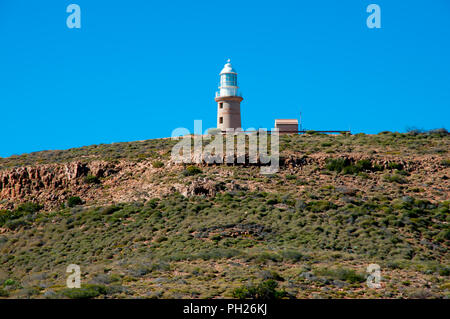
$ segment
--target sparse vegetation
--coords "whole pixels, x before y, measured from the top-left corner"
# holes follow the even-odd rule
[[[448,167],[450,167],[450,159],[445,159],[447,160],[442,160],[442,162],[441,162],[443,166]]]
[[[107,289],[105,286],[99,285],[86,285],[80,288],[69,288],[65,289],[62,291],[62,295],[71,299],[88,299],[100,296],[101,295],[106,295],[107,293]]]
[[[363,274],[358,273],[351,269],[337,268],[339,269],[320,269],[316,271],[316,275],[324,276],[325,277],[331,279],[335,279],[348,282],[351,283],[359,283],[364,282],[366,278]]]
[[[191,176],[202,173],[202,170],[199,168],[195,166],[189,166],[183,171],[183,175],[186,176]]]
[[[399,174],[398,173],[396,174],[386,174],[384,177],[384,181],[392,183],[404,184],[407,183],[407,180]]]
[[[448,165],[449,136],[441,133],[419,132],[412,134],[385,132],[375,135],[342,135],[306,134],[302,136],[280,136],[281,148],[280,173],[262,177],[258,165],[169,165],[170,148],[176,141],[160,140],[92,146],[64,151],[39,152],[0,160],[0,170],[23,165],[62,163],[73,160],[87,161],[102,159],[110,165],[101,171],[83,168],[70,183],[59,185],[53,194],[55,205],[51,206],[29,190],[35,181],[22,180],[23,193],[14,191],[16,202],[3,198],[0,215],[0,297],[25,298],[307,298],[315,297],[354,298],[449,298],[449,275],[448,250],[450,242],[448,186]],[[75,263],[82,267],[82,288],[68,290],[65,285],[67,263]],[[366,289],[366,268],[373,262],[382,267],[382,290]],[[40,191],[50,186],[36,184]],[[90,176],[100,175],[98,182]],[[122,161],[127,168],[120,171]]]
[[[85,177],[85,182],[89,184],[100,184],[100,179],[96,176],[89,174]]]
[[[380,165],[373,165],[371,161],[366,159],[357,161],[356,163],[352,163],[349,159],[345,158],[339,158],[335,159],[331,158],[326,160],[326,168],[331,171],[335,171],[339,173],[346,174],[356,174],[360,172],[369,171],[379,171],[383,169]]]
[[[165,164],[161,161],[156,161],[152,163],[153,167],[156,168],[162,168],[164,165]]]
[[[68,207],[75,207],[75,206],[83,204],[83,202],[81,198],[77,196],[73,196],[69,198],[67,202]]]
[[[423,271],[432,270],[430,274],[448,278],[449,265],[445,263],[449,241],[449,230],[445,223],[449,213],[450,202],[433,203],[412,197],[390,200],[376,197],[349,205],[344,203],[336,204],[326,200],[309,200],[302,205],[279,193],[283,207],[268,201],[264,192],[242,192],[218,194],[212,198],[198,196],[190,198],[175,194],[145,203],[120,204],[104,207],[80,207],[76,213],[70,213],[70,208],[36,217],[30,226],[18,226],[21,232],[1,234],[0,240],[0,265],[14,270],[14,275],[20,278],[31,278],[27,268],[32,267],[31,275],[42,274],[40,281],[50,286],[61,285],[54,293],[58,296],[72,298],[98,298],[104,296],[119,297],[127,288],[139,295],[139,291],[154,291],[145,283],[152,278],[167,277],[162,297],[173,297],[184,295],[181,291],[190,292],[191,288],[180,291],[181,295],[173,294],[173,290],[201,285],[203,296],[228,294],[237,298],[278,298],[307,293],[311,290],[294,291],[288,289],[287,283],[301,280],[295,273],[307,265],[312,266],[319,281],[309,280],[312,292],[316,282],[321,283],[322,278],[327,285],[340,285],[342,281],[355,286],[347,289],[347,296],[356,296],[356,291],[364,286],[365,268],[370,263],[376,262],[382,265],[391,260],[391,266],[382,269],[387,274],[391,268],[408,272],[426,266]],[[97,286],[86,285],[77,290],[65,290],[65,266],[66,254],[75,263],[82,265],[87,273]],[[264,281],[260,284],[229,287],[230,277],[248,278],[261,272],[261,267],[268,270],[261,277]],[[194,265],[200,266],[195,277],[170,275],[173,270],[189,272]],[[124,277],[113,275],[102,278],[96,265],[102,265],[115,273],[124,273]],[[224,265],[234,263],[224,276],[209,265]],[[439,246],[421,245],[420,233],[431,243],[440,242]],[[327,262],[338,259],[340,267],[327,267]],[[10,290],[14,295],[22,289],[13,281],[9,281],[16,289]],[[127,259],[122,265],[111,263],[125,255]],[[217,291],[207,283],[211,281],[222,288]],[[355,260],[361,268],[355,269]],[[233,208],[236,203],[240,209]],[[180,286],[181,278],[185,283]]]
[[[251,285],[240,288],[236,288],[233,292],[233,297],[239,299],[279,299],[283,298],[287,296],[287,292],[277,290],[278,283],[274,280],[268,280],[255,286]]]

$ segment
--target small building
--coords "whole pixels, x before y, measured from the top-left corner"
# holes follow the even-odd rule
[[[275,119],[275,128],[279,129],[280,134],[296,134],[298,131],[298,120],[296,119]]]

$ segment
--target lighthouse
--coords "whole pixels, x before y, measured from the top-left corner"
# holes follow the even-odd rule
[[[238,91],[237,74],[230,62],[229,58],[224,67],[220,73],[220,83],[219,90],[216,94],[215,100],[217,103],[217,128],[224,131],[228,128],[241,129],[241,125],[240,104],[243,99]]]

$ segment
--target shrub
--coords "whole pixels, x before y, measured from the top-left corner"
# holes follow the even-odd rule
[[[242,299],[280,299],[289,295],[283,290],[276,290],[278,283],[274,280],[270,279],[261,283],[256,286],[253,285],[241,287],[234,290],[232,294],[233,298]]]
[[[436,240],[439,242],[443,242],[445,240],[450,240],[450,229],[445,229],[447,230],[443,230],[437,234],[439,235],[436,236]]]
[[[402,260],[391,260],[386,263],[386,266],[390,269],[402,269],[406,268],[405,262]]]
[[[439,275],[444,276],[450,276],[450,267],[440,267],[438,271],[439,273]]]
[[[8,297],[9,295],[8,291],[7,291],[2,288],[0,288],[0,297]]]
[[[205,260],[209,260],[228,259],[236,256],[240,254],[240,251],[235,249],[215,248],[211,249],[205,250],[199,252],[194,258],[197,258]]]
[[[8,279],[2,284],[5,286],[16,286],[17,284],[18,283],[14,280],[12,279]]]
[[[75,206],[83,204],[83,202],[81,198],[77,196],[73,196],[68,199],[67,204],[70,207],[75,207]]]
[[[335,209],[337,207],[334,203],[324,200],[319,200],[317,201],[312,201],[307,204],[307,209],[311,211],[312,212],[323,212],[327,211],[331,209]]]
[[[406,176],[408,176],[411,175],[407,172],[403,170],[396,170],[396,173],[399,175]]]
[[[159,236],[155,238],[155,242],[158,243],[160,243],[168,240],[168,238],[164,236]]]
[[[359,283],[365,281],[365,276],[354,271],[354,270],[342,268],[337,268],[339,269],[324,269],[318,270],[315,272],[317,276],[318,275],[324,276],[332,279],[336,279],[344,281],[351,283]]]
[[[397,174],[391,175],[388,174],[383,177],[384,181],[389,182],[394,182],[399,184],[403,184],[407,183],[407,180],[402,177],[402,176]]]
[[[426,289],[421,288],[419,289],[413,289],[410,291],[409,292],[408,297],[414,299],[423,299],[436,298],[431,291],[426,290]]]
[[[157,207],[158,205],[159,198],[158,200],[158,198],[154,198],[152,199],[149,201],[148,201],[146,205],[153,209]]]
[[[387,167],[389,168],[387,169],[395,169],[399,170],[403,169],[403,165],[399,163],[391,162],[389,162]]]
[[[0,210],[0,226],[2,226],[8,221],[13,218],[15,218],[16,213],[6,210]],[[21,214],[17,217],[17,218],[21,216]]]
[[[89,184],[100,184],[100,179],[96,176],[89,174],[85,177],[85,182]]]
[[[156,161],[152,163],[152,166],[155,168],[160,168],[164,166],[164,163],[161,161]]]
[[[341,158],[333,159],[331,158],[326,160],[326,168],[331,171],[341,172],[343,169],[345,167],[350,165],[350,161],[347,159]]]
[[[300,261],[301,260],[308,259],[302,254],[294,250],[286,250],[281,253],[281,254],[284,260],[290,260],[296,262]]]
[[[436,135],[442,137],[449,135],[449,133],[447,129],[443,128],[438,128],[440,129],[434,129],[427,132],[431,135]]]
[[[280,262],[282,259],[282,257],[276,253],[263,252],[249,257],[254,260],[258,263],[266,263],[267,261]]]
[[[25,226],[26,225],[35,218],[30,212],[21,210],[10,211],[6,210],[0,210],[0,227],[3,226],[9,229],[13,230],[21,226]]]
[[[11,230],[14,230],[22,226],[24,226],[28,224],[24,219],[25,218],[18,218],[20,219],[16,219],[8,220],[4,225],[5,227]]]
[[[424,133],[424,130],[423,129],[419,129],[414,127],[409,127],[411,128],[407,128],[407,134],[415,136],[419,134]]]
[[[29,203],[25,203],[18,206],[17,211],[21,212],[25,212],[32,213],[40,211],[43,207],[42,205],[36,203],[28,202]]]
[[[339,173],[348,174],[356,174],[360,172],[366,171],[370,171],[370,172],[382,170],[382,167],[378,165],[373,165],[369,159],[365,159],[355,162],[357,163],[352,163],[349,159],[345,158],[338,158],[336,159],[330,158],[326,160],[326,168],[331,171],[335,171]]]
[[[358,171],[369,171],[373,170],[372,163],[371,161],[367,159],[365,159],[358,161],[355,165]]]
[[[107,294],[107,287],[102,285],[96,285],[90,284],[84,286],[80,288],[64,289],[62,292],[63,295],[69,298],[74,299],[86,299],[98,297],[98,296]]]
[[[284,281],[284,279],[280,274],[275,271],[266,271],[268,270],[261,272],[261,276],[263,280],[271,280],[280,281]]]
[[[191,176],[202,173],[201,169],[195,166],[189,166],[183,171],[183,175],[186,176]]]
[[[107,207],[106,207],[101,210],[101,213],[104,215],[111,215],[116,212],[121,210],[122,208],[122,207],[114,205],[112,205]]]

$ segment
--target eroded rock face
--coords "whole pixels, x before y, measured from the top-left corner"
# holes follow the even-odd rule
[[[300,155],[290,155],[285,158],[280,158],[280,167],[293,168],[300,168],[307,165],[315,164],[322,168],[326,166],[326,162],[328,158],[341,158],[348,159],[351,163],[355,163],[361,160],[369,160],[374,165],[378,165],[384,169],[389,169],[391,164],[395,163],[405,170],[410,172],[419,170],[436,171],[443,167],[441,163],[442,158],[438,156],[427,155],[419,156],[412,158],[401,158],[397,156],[384,156],[370,155],[362,153],[350,153],[336,154],[316,153],[307,156],[299,154]]]
[[[280,159],[280,166],[290,168],[295,168],[304,166],[312,163],[313,159],[309,157],[305,156],[299,156],[289,155],[288,157]]]
[[[173,186],[173,191],[177,191],[181,194],[186,197],[198,195],[203,195],[211,197],[216,195],[216,193],[220,191],[225,189],[224,185],[215,181],[210,180],[206,179],[199,179],[195,181],[188,185],[177,184]]]
[[[403,169],[407,171],[414,171],[420,169],[430,169],[435,171],[439,169],[442,158],[438,156],[426,155],[407,159],[396,156],[380,156],[376,154],[354,153],[336,153],[332,154],[322,153],[317,153],[306,155],[299,153],[295,153],[285,156],[280,156],[279,161],[280,167],[290,169],[301,168],[305,166],[314,164],[322,168],[326,166],[326,162],[328,158],[341,158],[348,159],[351,163],[355,163],[361,160],[369,160],[373,165],[377,165],[384,169],[390,169],[390,164],[394,163],[398,165]],[[224,155],[221,163],[209,163],[200,155],[196,157],[195,154],[191,156],[191,163],[197,163],[196,165],[205,167],[210,166],[225,165],[242,166],[246,167],[253,166],[262,166],[271,164],[263,164],[258,155],[255,162],[250,162],[248,155],[243,159],[243,163],[239,163],[235,160],[227,163],[226,157]],[[167,166],[180,165],[173,162],[169,161]]]
[[[0,171],[0,199],[8,201],[0,207],[10,208],[12,202],[20,202],[25,200],[45,202],[54,202],[60,200],[65,200],[69,195],[68,189],[81,190],[79,189],[87,186],[83,179],[89,174],[98,177],[106,177],[116,173],[118,171],[114,164],[101,161],[95,161],[90,163],[72,162],[64,164],[51,164],[21,167]]]
[[[45,164],[0,170],[0,209],[11,209],[20,203],[29,201],[43,204],[46,209],[57,207],[71,196],[79,196],[89,204],[110,204],[119,202],[142,201],[174,192],[178,192],[185,196],[215,196],[218,192],[255,190],[274,191],[273,186],[252,178],[238,183],[234,180],[233,175],[226,164],[201,165],[205,173],[212,169],[215,173],[209,177],[194,177],[184,178],[181,173],[184,168],[182,164],[175,164],[167,160],[162,168],[154,168],[150,159],[138,162],[128,161],[117,162],[93,161],[86,163],[76,161],[63,164]],[[448,179],[442,179],[442,175],[450,176],[449,169],[441,164],[442,158],[438,156],[428,155],[408,157],[384,156],[376,154],[353,153],[339,154],[316,153],[308,155],[293,153],[280,158],[280,174],[294,174],[306,180],[312,178],[324,183],[329,177],[320,173],[325,167],[327,158],[346,158],[353,163],[365,159],[384,168],[388,173],[392,163],[413,174],[427,177],[429,182],[433,184],[439,179],[439,189],[435,189],[443,194],[445,200],[448,196]],[[381,173],[366,181],[359,181],[359,186],[354,185],[355,181],[353,175],[339,176],[332,181],[336,187],[345,196],[353,196],[357,187],[375,191],[377,187],[385,187],[380,181],[382,177]],[[86,178],[89,174],[101,179],[101,183],[87,183]],[[250,173],[253,165],[231,164]],[[414,186],[422,188],[423,181],[416,178]],[[297,185],[299,191],[303,186]]]

